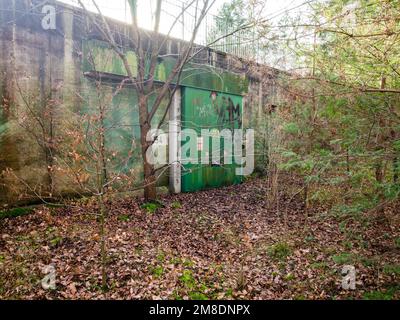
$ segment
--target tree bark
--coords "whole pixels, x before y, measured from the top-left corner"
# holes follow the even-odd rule
[[[141,94],[139,98],[139,111],[141,135],[141,149],[143,166],[144,174],[144,197],[146,201],[155,201],[157,197],[156,188],[156,180],[154,166],[147,157],[147,152],[151,147],[153,143],[152,141],[148,141],[148,136],[151,129],[151,124],[149,120],[148,103],[148,99],[145,94]]]

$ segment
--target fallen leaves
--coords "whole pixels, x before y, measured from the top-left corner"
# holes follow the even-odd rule
[[[140,199],[128,199],[108,203],[109,213],[107,220],[107,263],[109,291],[101,291],[101,275],[98,225],[96,221],[96,206],[90,202],[79,207],[52,209],[52,215],[46,206],[30,215],[1,221],[0,254],[0,298],[55,299],[281,299],[331,299],[362,298],[364,294],[373,291],[384,291],[395,283],[399,283],[399,275],[396,268],[399,264],[399,251],[393,239],[399,238],[399,229],[388,228],[382,232],[381,226],[371,224],[367,230],[354,221],[351,226],[353,239],[341,231],[340,222],[326,214],[326,208],[320,208],[324,215],[319,215],[317,211],[309,217],[309,227],[305,233],[304,226],[305,222],[301,204],[293,201],[287,211],[289,224],[285,227],[281,213],[268,209],[265,184],[262,179],[249,181],[241,185],[197,193],[161,197],[162,204],[151,216],[147,212],[148,208],[141,208]],[[357,269],[357,291],[343,291],[340,286],[341,277],[340,270],[343,259],[351,257]],[[55,265],[57,288],[51,291],[41,289],[42,267],[50,264]],[[282,206],[286,205],[286,196],[282,193]],[[356,234],[362,234],[362,239],[356,238]],[[394,292],[393,297],[398,297],[399,293]]]

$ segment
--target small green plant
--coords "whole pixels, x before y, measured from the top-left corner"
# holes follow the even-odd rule
[[[179,257],[174,256],[170,258],[169,262],[174,265],[177,265],[181,264],[182,261],[183,260]]]
[[[179,201],[175,201],[171,204],[171,208],[174,209],[178,209],[182,208],[182,206],[180,202]]]
[[[163,275],[164,271],[164,268],[161,266],[158,266],[154,267],[151,271],[153,275],[157,278],[159,278]]]
[[[362,257],[361,259],[361,263],[366,267],[371,267],[376,265],[377,263],[376,258],[374,258]]]
[[[383,269],[383,271],[385,274],[394,275],[400,275],[400,265],[385,265]]]
[[[328,268],[328,264],[325,262],[315,262],[316,263],[312,263],[310,266],[311,268],[316,269],[326,269]]]
[[[46,235],[50,235],[56,232],[58,230],[54,227],[48,227],[45,231]]]
[[[198,292],[190,292],[189,295],[190,299],[193,300],[209,300],[209,299],[204,293]]]
[[[56,236],[56,237],[50,240],[50,244],[52,247],[56,247],[62,243],[63,239],[62,237],[58,236]]]
[[[162,263],[163,262],[165,261],[165,253],[162,251],[160,251],[157,255],[157,260]]]
[[[310,236],[306,236],[305,239],[306,242],[311,242],[315,241],[315,237],[312,235],[308,235]]]
[[[172,294],[174,300],[183,300],[183,298],[179,293],[177,290],[174,290]]]
[[[182,263],[184,264],[182,265],[188,268],[190,268],[194,266],[194,262],[192,260],[188,259],[184,259]]]
[[[118,216],[118,220],[124,222],[126,222],[130,220],[130,216],[128,214],[125,214]]]
[[[149,203],[146,203],[142,205],[141,206],[142,209],[146,210],[148,214],[154,214],[161,206],[161,204],[153,202]]]
[[[394,296],[398,290],[398,287],[392,287],[385,291],[374,291],[368,292],[363,295],[363,299],[366,300],[393,300],[394,298]]]
[[[284,280],[289,281],[293,280],[295,278],[293,274],[290,273],[288,274],[284,277]]]
[[[386,239],[386,240],[390,239],[390,234],[386,232],[383,234],[384,239]]]
[[[35,208],[31,207],[19,207],[21,208],[16,208],[0,211],[0,219],[11,218],[27,215],[33,212]]]
[[[343,243],[344,247],[348,250],[351,250],[353,247],[353,243],[351,241],[345,240]]]
[[[0,255],[0,263],[3,263],[5,259],[6,258],[2,255]]]
[[[138,245],[140,246],[135,247],[134,252],[135,250],[135,254],[140,256],[141,254],[142,256],[143,250],[142,246]]]
[[[88,280],[87,283],[89,286],[89,290],[92,292],[98,292],[102,290],[101,285],[101,284],[98,279],[95,278],[91,276]]]
[[[188,270],[184,270],[182,274],[179,278],[180,282],[187,288],[191,289],[195,287],[196,283],[196,281],[192,273],[192,271]]]
[[[356,260],[355,259],[353,255],[354,254],[348,253],[342,253],[335,255],[332,257],[333,261],[337,264],[347,264],[352,263]]]
[[[400,237],[395,239],[395,244],[396,248],[400,248]]]
[[[284,242],[280,242],[273,245],[268,248],[267,252],[270,257],[276,260],[283,260],[287,258],[291,253],[292,250],[288,244]]]
[[[231,288],[227,289],[227,290],[225,294],[227,297],[233,297],[233,290],[234,289]]]

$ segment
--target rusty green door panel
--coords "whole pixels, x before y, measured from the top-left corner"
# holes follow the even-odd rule
[[[202,129],[209,129],[209,135],[198,139],[196,142],[198,159],[199,163],[185,163],[190,154],[184,154],[184,148],[182,151],[183,168],[182,173],[182,192],[192,192],[200,190],[220,187],[239,183],[243,180],[241,176],[236,175],[236,170],[239,166],[235,164],[233,159],[231,164],[224,163],[224,144],[225,142],[223,138],[212,138],[218,130],[219,132],[225,129],[232,130],[242,128],[242,96],[240,96],[187,87],[183,88],[182,103],[182,130],[191,129],[195,131],[200,138]],[[215,148],[220,150],[220,157],[217,159],[211,159],[211,151]],[[209,164],[201,164],[201,158],[209,159]],[[187,140],[182,142],[182,147],[189,141]],[[213,142],[214,141],[219,141],[219,147]],[[234,153],[232,149],[230,156]]]

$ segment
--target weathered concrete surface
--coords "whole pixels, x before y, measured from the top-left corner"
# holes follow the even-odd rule
[[[41,27],[43,0],[0,0],[0,174],[0,203],[9,204],[44,196],[81,192],[84,187],[76,185],[76,172],[80,172],[82,184],[93,187],[94,180],[91,174],[93,168],[87,168],[84,161],[69,154],[74,143],[81,138],[87,128],[82,123],[82,114],[90,114],[90,110],[98,105],[99,91],[93,81],[83,75],[88,70],[86,48],[88,41],[100,41],[101,36],[96,28],[87,24],[79,9],[52,1],[47,2],[56,6],[58,27],[54,30],[45,30]],[[245,96],[243,120],[244,127],[258,128],[267,115],[266,108],[267,104],[278,104],[279,91],[273,83],[277,75],[276,70],[247,63],[234,57],[205,48],[194,60],[190,67],[194,72],[185,71],[186,85],[221,91],[234,91]],[[129,186],[139,184],[142,171],[138,141],[140,136],[136,98],[132,88],[126,88],[113,97],[117,85],[111,81],[100,91],[113,107],[109,118],[119,125],[110,129],[107,138],[111,147],[110,166],[135,180]],[[126,25],[112,21],[112,27],[122,45],[130,46],[129,29]],[[177,40],[167,40],[160,55],[178,54],[185,43]],[[159,81],[164,80],[173,62],[166,58],[160,62],[156,73]],[[118,75],[118,61],[105,65],[104,70]],[[148,45],[154,35],[145,32],[143,37],[144,45]],[[154,122],[161,118],[167,105],[166,100],[156,116]],[[117,163],[114,153],[122,159],[129,158],[123,165]],[[84,145],[74,146],[74,152],[83,151]],[[49,145],[55,149],[49,153]],[[56,164],[50,159],[58,158]],[[104,63],[101,58],[96,64]],[[134,54],[131,58],[134,66]]]
[[[41,27],[41,19],[39,7],[30,14],[26,14],[29,1],[1,1],[1,37],[0,42],[2,53],[0,60],[2,96],[1,113],[2,133],[0,139],[0,172],[2,172],[2,191],[0,195],[0,201],[11,203],[24,198],[26,194],[44,194],[49,183],[47,173],[46,154],[44,144],[64,117],[68,117],[67,110],[76,105],[76,99],[70,98],[68,92],[73,91],[80,86],[79,62],[72,46],[64,45],[72,39],[71,29],[65,28],[65,21],[70,21],[74,13],[66,8],[58,14],[59,29],[45,32]],[[68,87],[62,85],[65,81],[69,82]],[[50,103],[53,111],[50,116]]]

